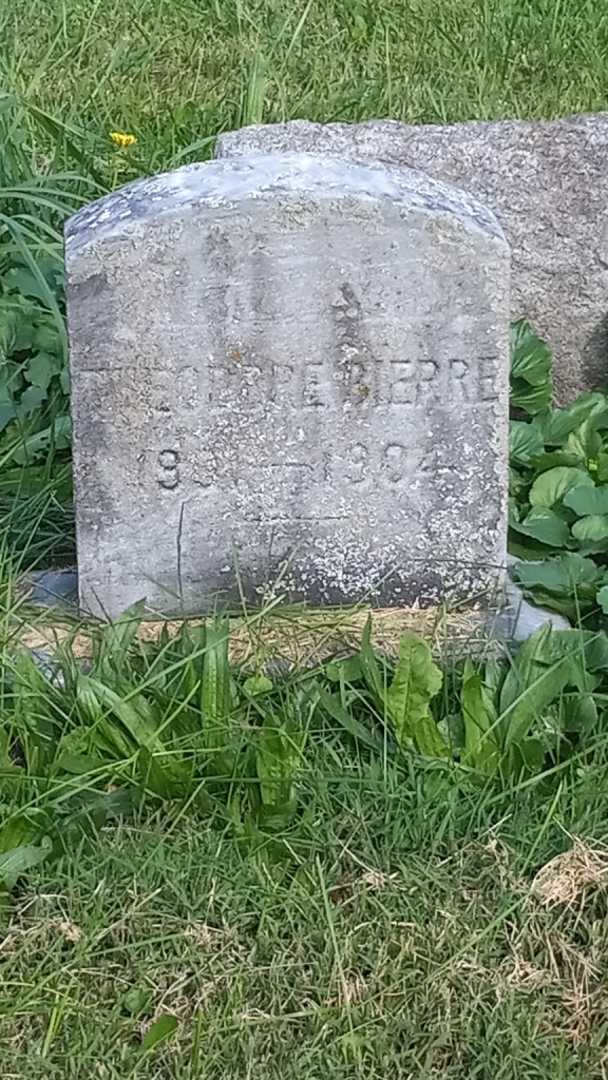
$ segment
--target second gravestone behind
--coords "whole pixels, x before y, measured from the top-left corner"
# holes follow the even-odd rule
[[[509,249],[493,216],[474,200],[417,173],[297,154],[247,157],[194,166],[136,183],[84,209],[68,223],[66,237],[79,569],[82,607],[112,616],[143,596],[152,611],[193,613],[221,601],[259,601],[273,592],[319,604],[365,601],[395,605],[459,599],[496,589],[505,562],[509,295]]]

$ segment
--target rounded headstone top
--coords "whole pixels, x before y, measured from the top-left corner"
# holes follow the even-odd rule
[[[435,180],[413,169],[377,163],[362,163],[309,153],[288,152],[250,155],[184,166],[176,170],[134,182],[86,206],[67,221],[65,228],[66,243],[70,249],[128,232],[130,225],[204,206],[217,209],[252,199],[262,201],[293,196],[300,199],[308,197],[319,202],[351,198],[399,204],[405,209],[457,217],[467,228],[485,233],[507,243],[495,215],[479,201],[465,192]]]

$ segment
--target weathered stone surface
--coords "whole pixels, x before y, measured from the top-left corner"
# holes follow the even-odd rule
[[[512,248],[512,301],[514,318],[525,314],[555,351],[555,395],[562,402],[608,381],[608,113],[539,122],[510,121],[465,123],[446,126],[413,126],[391,121],[322,125],[299,121],[277,125],[252,127],[220,136],[217,152],[220,157],[264,151],[306,151],[400,164],[419,169],[440,180],[465,188],[494,210]]]
[[[66,226],[66,246],[80,592],[82,607],[113,615],[145,595],[151,610],[188,613],[211,608],[217,600],[259,600],[271,591],[315,602],[430,603],[496,588],[505,559],[506,439],[510,251],[495,218],[475,200],[414,172],[293,154],[250,157],[192,166],[132,185],[82,210]]]

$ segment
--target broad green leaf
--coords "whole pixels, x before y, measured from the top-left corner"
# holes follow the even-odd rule
[[[330,661],[325,668],[327,676],[332,682],[343,682],[347,684],[351,684],[359,681],[362,677],[362,669],[360,656],[356,655],[342,659]]]
[[[140,1015],[149,1008],[152,1000],[152,994],[150,990],[146,990],[140,987],[133,987],[123,994],[120,1000],[121,1007],[129,1014],[135,1016]]]
[[[79,754],[59,748],[56,759],[56,764],[57,768],[73,775],[86,775],[90,773],[99,773],[106,764],[102,758]]]
[[[576,553],[569,553],[559,557],[552,558],[538,564],[518,563],[513,569],[513,578],[525,588],[541,587],[545,590],[560,594],[565,593],[571,595],[577,590],[588,596],[598,582],[601,572],[593,561]]]
[[[385,697],[387,713],[392,722],[397,740],[402,748],[408,746],[413,742],[420,751],[435,756],[446,756],[449,752],[447,745],[442,738],[430,711],[430,702],[440,690],[443,677],[440,668],[434,663],[428,644],[413,634],[406,634],[401,637],[399,660],[391,683]]]
[[[511,326],[511,371],[514,377],[525,379],[530,385],[539,386],[546,384],[550,378],[551,368],[551,353],[549,348],[541,338],[535,334],[529,322],[523,318],[513,322]]]
[[[500,697],[501,728],[506,746],[521,742],[535,726],[541,723],[544,709],[553,701],[558,700],[566,686],[575,686],[583,693],[588,693],[598,681],[593,674],[593,649],[600,635],[575,630],[567,631],[554,631],[550,625],[545,625],[521,645],[505,678]],[[608,657],[604,656],[604,662],[608,662]],[[602,651],[607,652],[603,644]]]
[[[560,548],[566,545],[570,536],[568,525],[555,511],[542,507],[533,507],[526,517],[522,522],[509,521],[509,526],[521,535],[527,536],[543,544]]]
[[[30,415],[39,408],[47,398],[47,394],[46,389],[31,384],[21,395],[17,407],[17,414],[21,417],[25,417]]]
[[[55,321],[51,318],[37,327],[34,336],[32,344],[37,350],[57,356],[61,359],[62,355],[62,347],[60,338]]]
[[[178,1022],[175,1016],[164,1014],[151,1025],[142,1041],[142,1049],[145,1053],[149,1051],[154,1047],[174,1035],[178,1026]]]
[[[84,725],[80,725],[62,735],[58,743],[55,763],[57,767],[75,775],[82,775],[100,770],[106,763],[102,757],[93,755],[90,751],[94,745],[94,736],[89,727]]]
[[[555,631],[553,637],[557,648],[569,647],[568,643],[574,635],[578,635],[579,642],[584,654],[586,669],[590,672],[604,673],[608,671],[608,636],[603,631],[583,630],[573,630],[571,631]]]
[[[543,709],[561,693],[570,678],[570,667],[569,656],[552,661],[547,654],[547,644],[552,632],[550,625],[546,625],[525,641],[514,658],[512,666],[505,679],[500,698],[500,724],[505,747],[522,742],[532,728],[540,722]]]
[[[594,486],[593,480],[587,472],[581,469],[558,466],[538,476],[534,482],[530,491],[529,501],[532,506],[552,508],[571,490],[579,486]]]
[[[538,413],[549,405],[552,397],[552,360],[549,348],[533,331],[529,323],[523,318],[511,324],[511,404],[533,414]]]
[[[69,821],[70,827],[77,826],[87,828],[92,824],[98,829],[111,820],[121,819],[132,814],[134,807],[134,796],[129,788],[120,788],[109,792],[103,792],[92,790],[79,792],[76,803],[78,810],[71,809]]]
[[[596,596],[596,600],[604,614],[608,615],[608,585],[604,585],[598,592]]]
[[[568,436],[564,447],[565,451],[579,456],[584,460],[594,459],[601,450],[602,442],[602,438],[598,432],[595,423],[595,417],[593,413],[577,428]]]
[[[9,818],[0,827],[0,854],[5,853],[11,850],[31,843],[40,836],[41,824],[35,820],[36,815],[28,816],[25,812]]]
[[[16,412],[15,405],[11,403],[0,403],[0,433],[16,418]]]
[[[594,514],[580,519],[573,524],[571,528],[572,534],[577,540],[582,541],[596,542],[608,540],[608,514]]]
[[[557,409],[548,409],[535,418],[534,422],[538,427],[544,442],[550,446],[563,446],[569,435],[577,429],[589,417],[593,414],[597,417],[597,424],[603,424],[608,408],[608,398],[601,392],[597,391],[581,395],[569,406]]]
[[[542,742],[538,738],[531,737],[522,740],[517,746],[523,762],[527,770],[533,774],[540,772],[544,768],[545,753]]]
[[[569,732],[588,733],[596,730],[598,719],[598,712],[595,700],[592,694],[577,693],[564,695],[562,706],[561,722],[564,731]]]
[[[436,722],[430,712],[420,717],[415,727],[414,742],[419,753],[431,757],[450,757],[449,747],[439,730]]]
[[[585,485],[586,486],[575,487],[566,494],[563,499],[564,505],[575,512],[579,516],[604,515],[608,514],[608,485],[598,487]]]
[[[6,274],[5,279],[8,288],[13,289],[21,293],[25,296],[39,300],[42,304],[46,305],[48,300],[48,283],[45,288],[44,280],[35,277],[31,270],[25,267],[11,268]]]
[[[39,865],[49,856],[53,846],[49,837],[42,837],[39,845],[33,844],[22,845],[0,854],[0,881],[6,889],[12,890],[20,877],[28,870]]]
[[[590,601],[581,602],[580,597],[577,602],[573,595],[552,593],[544,591],[539,585],[531,589],[525,588],[525,596],[537,606],[548,609],[569,619],[576,620],[581,613],[589,610]]]
[[[468,658],[465,662],[461,692],[461,705],[465,736],[464,741],[463,763],[487,772],[495,772],[498,761],[498,749],[495,738],[496,710],[491,693],[484,684],[480,674],[476,672],[471,662]]]
[[[547,546],[531,540],[527,540],[510,528],[508,536],[508,547],[509,553],[519,560],[525,561],[537,561],[546,559],[548,552]]]
[[[249,696],[253,697],[270,692],[273,688],[273,681],[262,673],[258,673],[247,678],[243,684],[243,691]]]
[[[189,793],[188,789],[192,776],[190,767],[174,754],[160,753],[153,754],[143,746],[139,752],[138,758],[140,775],[143,786],[164,799],[184,798]]]
[[[510,381],[510,405],[512,409],[518,409],[532,416],[544,410],[551,399],[552,391],[545,386],[532,386],[525,380],[512,377]]]
[[[294,783],[300,759],[300,751],[293,738],[283,728],[277,727],[275,723],[267,719],[258,734],[256,750],[256,765],[262,804],[276,808],[284,808],[295,806]]]
[[[130,688],[123,695],[93,677],[80,673],[78,677],[77,699],[84,708],[92,711],[95,717],[96,735],[107,737],[113,742],[118,738],[120,747],[124,746],[127,757],[133,750],[124,740],[122,733],[115,732],[115,725],[108,713],[117,718],[137,747],[144,747],[153,752],[163,752],[167,751],[158,735],[159,719],[152,705],[140,694],[134,694]]]
[[[546,472],[550,469],[559,466],[578,468],[582,466],[586,466],[586,461],[579,455],[572,453],[568,453],[563,450],[556,450],[540,455],[534,459],[533,465],[536,475]]]
[[[57,357],[45,352],[37,352],[28,361],[25,369],[28,380],[33,386],[37,387],[46,392],[54,375],[58,373],[60,367],[60,363]]]
[[[543,454],[544,450],[544,444],[539,432],[532,424],[521,421],[511,420],[510,425],[509,453],[511,461],[524,465],[528,465],[534,459]]]
[[[18,355],[27,352],[36,347],[35,340],[36,329],[34,321],[36,317],[37,309],[34,305],[29,305],[20,312],[14,327],[14,336],[10,345],[11,351]]]
[[[71,438],[71,426],[69,416],[60,416],[53,424],[41,431],[24,438],[19,446],[12,453],[13,460],[18,464],[27,465],[34,461],[47,452],[51,444],[54,444],[56,449],[63,449],[69,447]],[[31,386],[30,390],[37,390]]]

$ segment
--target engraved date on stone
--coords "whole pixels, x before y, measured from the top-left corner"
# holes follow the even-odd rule
[[[157,481],[160,487],[169,490],[175,489],[178,485],[180,480],[179,471],[179,455],[177,451],[172,449],[163,449],[158,453],[157,460]]]
[[[426,471],[433,466],[427,456],[421,449],[394,441],[371,449],[361,441],[352,445],[345,457],[335,458],[326,454],[324,466],[324,479],[329,482],[360,484],[372,478],[377,482],[395,485],[404,481],[417,470]]]

